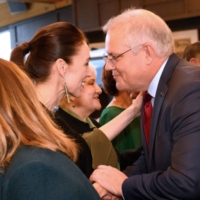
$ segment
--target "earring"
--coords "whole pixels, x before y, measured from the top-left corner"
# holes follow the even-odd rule
[[[69,93],[68,92],[66,82],[64,80],[64,86],[67,100],[68,103],[70,103]]]
[[[73,102],[72,106],[74,109],[76,107],[74,103]]]

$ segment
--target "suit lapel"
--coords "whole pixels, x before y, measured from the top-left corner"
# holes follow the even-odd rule
[[[151,162],[152,158],[153,150],[155,139],[157,124],[161,108],[166,95],[168,90],[168,88],[167,84],[170,79],[175,68],[180,59],[179,57],[174,54],[172,54],[169,58],[164,69],[160,79],[156,93],[154,104],[154,108],[153,109],[151,126],[150,133],[150,141],[149,160],[149,165]]]

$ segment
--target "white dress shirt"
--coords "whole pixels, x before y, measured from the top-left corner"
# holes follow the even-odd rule
[[[152,97],[152,101],[151,99],[152,105],[153,106],[154,106],[154,102],[156,93],[160,78],[167,62],[168,60],[168,58],[167,58],[158,71],[151,82],[148,88],[148,92]]]

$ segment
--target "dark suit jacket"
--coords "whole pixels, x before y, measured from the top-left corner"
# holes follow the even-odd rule
[[[91,184],[85,176],[73,162],[66,156],[60,152],[55,152],[45,149],[33,147],[29,147],[22,145],[20,149],[17,150],[11,161],[11,163],[5,173],[4,177],[2,190],[3,200],[79,200],[100,199],[98,195]]]
[[[199,154],[200,150],[200,67],[197,67],[181,59],[174,54],[172,54],[169,59],[161,76],[155,98],[153,112],[151,127],[150,145],[150,149],[148,154],[144,133],[142,133],[144,150],[142,156],[131,166],[124,171],[130,177],[124,181],[122,188],[124,196],[126,200],[138,199],[182,199],[200,199],[200,158]]]

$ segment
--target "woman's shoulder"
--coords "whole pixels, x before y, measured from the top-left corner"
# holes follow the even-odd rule
[[[91,186],[91,185],[85,176],[71,160],[67,156],[62,153],[58,151],[55,152],[50,150],[35,147],[25,146],[22,145],[17,151],[13,157],[10,165],[6,171],[4,177],[4,195],[9,199],[13,199],[18,195],[23,197],[22,199],[31,199],[45,200],[58,199],[62,200],[67,199],[81,199],[79,196],[84,193],[88,198],[97,197],[95,192]],[[88,187],[89,191],[85,188]]]
[[[110,107],[106,107],[102,112],[102,114],[105,113],[111,113],[109,112],[116,113],[120,113],[126,109],[115,106],[108,106]]]
[[[25,170],[27,167],[27,169],[31,166],[38,165],[36,166],[41,166],[46,167],[44,166],[52,167],[62,163],[66,163],[73,164],[67,156],[62,153],[58,151],[53,151],[48,149],[30,146],[20,145],[20,146],[12,157],[11,162],[6,171],[8,172],[5,174],[13,173],[17,170],[21,170],[21,169]]]

